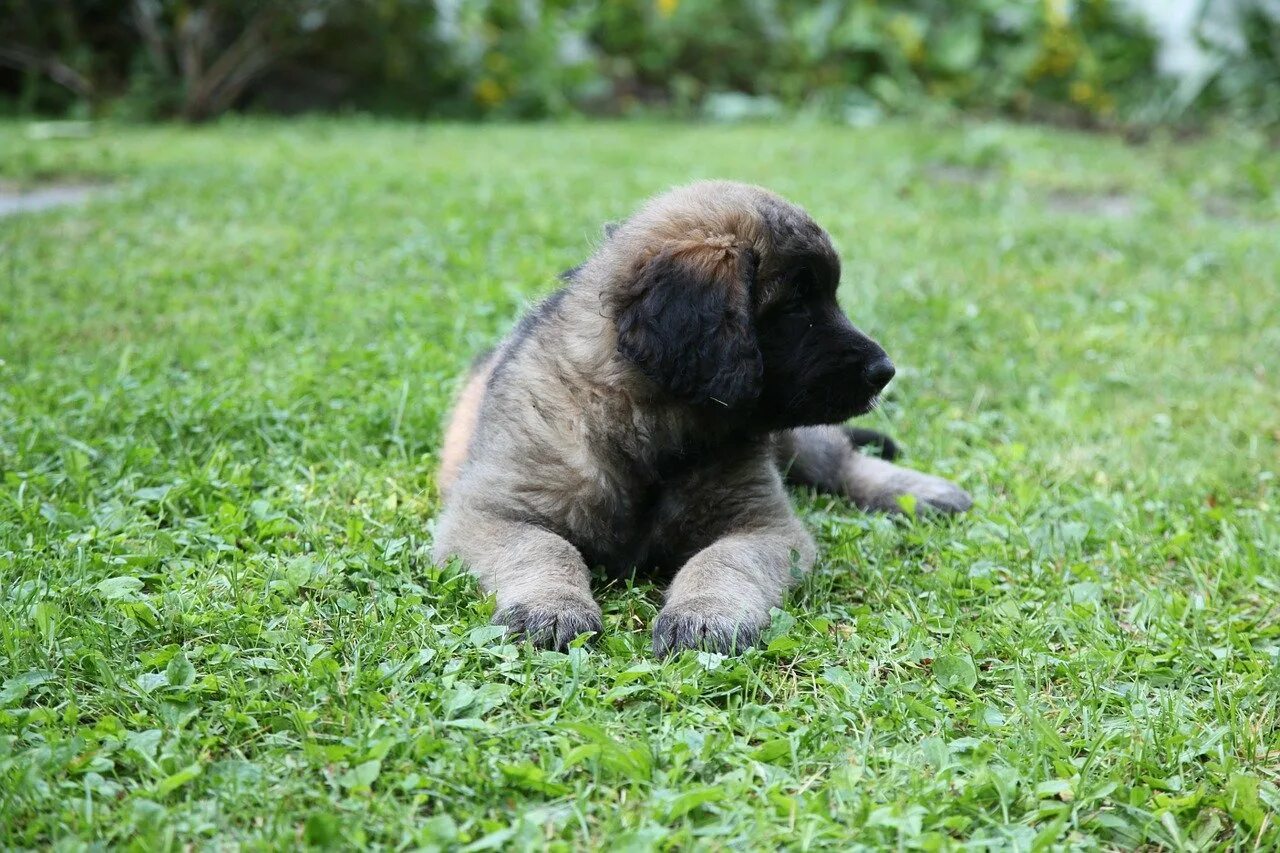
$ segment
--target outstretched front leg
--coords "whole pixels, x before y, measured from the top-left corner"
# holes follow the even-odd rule
[[[972,506],[972,498],[965,490],[945,479],[909,469],[858,451],[854,444],[867,444],[866,430],[852,434],[846,428],[838,426],[817,426],[799,428],[777,433],[777,462],[789,482],[846,497],[863,509],[875,511],[902,512],[900,498],[909,495],[915,499],[917,511],[963,512]]]
[[[536,525],[506,518],[491,510],[473,509],[464,504],[450,509],[441,517],[434,555],[439,562],[453,555],[461,558],[485,590],[496,595],[494,622],[507,626],[513,634],[523,636],[539,647],[564,650],[579,633],[602,633],[601,610],[591,595],[589,571],[577,549],[561,536]]]
[[[653,649],[661,656],[687,649],[700,649],[728,654],[742,651],[756,643],[762,631],[769,625],[771,608],[782,605],[787,590],[810,569],[816,556],[813,540],[793,512],[779,476],[766,457],[759,464],[709,480],[702,489],[691,489],[685,496],[688,511],[682,515],[683,533],[696,528],[708,543],[689,558],[672,581],[653,631]]]

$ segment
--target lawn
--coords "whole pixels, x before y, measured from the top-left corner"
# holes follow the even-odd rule
[[[0,124],[0,179],[22,188],[57,179],[101,182],[87,204],[0,220],[0,846],[296,846],[731,848],[1134,847],[1276,849],[1280,838],[1280,276],[1280,155],[1245,132],[1142,143],[1018,126],[890,124],[870,129],[634,125],[424,126],[353,121],[231,122],[201,129],[103,127],[87,138],[36,141],[19,124]],[[460,370],[591,248],[601,226],[670,184],[712,175],[760,182],[802,203],[831,233],[844,258],[843,304],[900,365],[885,406],[865,422],[900,439],[911,465],[958,480],[975,495],[974,511],[950,523],[867,516],[831,497],[796,496],[823,549],[816,570],[776,616],[764,646],[735,659],[695,653],[660,662],[648,648],[661,590],[640,581],[601,587],[605,636],[565,655],[508,643],[467,575],[429,562],[440,428]]]

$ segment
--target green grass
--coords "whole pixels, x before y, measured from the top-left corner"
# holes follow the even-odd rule
[[[1119,140],[1020,127],[891,125],[869,130],[655,126],[463,127],[319,122],[232,123],[199,130],[102,128],[90,139],[32,142],[18,125],[0,125],[0,175],[21,184],[78,176],[114,182],[88,205],[0,221],[0,847],[369,845],[462,847],[765,848],[1133,847],[1275,849],[1280,843],[1280,497],[1280,156],[1241,135],[1128,147]],[[640,583],[601,588],[607,632],[597,645],[560,655],[505,643],[469,577],[428,561],[441,422],[460,371],[596,240],[599,227],[670,184],[710,175],[756,181],[798,200],[829,228],[846,261],[842,299],[857,323],[880,337],[900,367],[886,406],[869,421],[902,439],[913,465],[957,479],[975,494],[975,511],[951,524],[869,517],[832,498],[798,497],[824,551],[815,573],[777,615],[765,647],[733,659],[691,654],[661,663],[648,650],[660,590]]]

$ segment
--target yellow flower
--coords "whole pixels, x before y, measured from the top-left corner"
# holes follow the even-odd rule
[[[679,0],[656,0],[656,6],[659,12],[664,18],[669,17],[675,12],[679,4]]]

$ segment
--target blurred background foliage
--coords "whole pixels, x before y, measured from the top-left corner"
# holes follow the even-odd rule
[[[421,0],[0,0],[0,111],[12,114],[203,121],[228,110],[286,113],[347,110],[453,118],[540,118],[579,114],[661,114],[730,120],[800,113],[855,124],[872,123],[882,116],[951,107],[1093,126],[1129,126],[1192,121],[1217,111],[1262,124],[1280,124],[1280,1],[1226,0],[1240,24],[1235,38],[1215,39],[1210,27],[1196,33],[1213,64],[1195,79],[1178,81],[1158,73],[1156,41],[1129,5],[1114,0]]]

